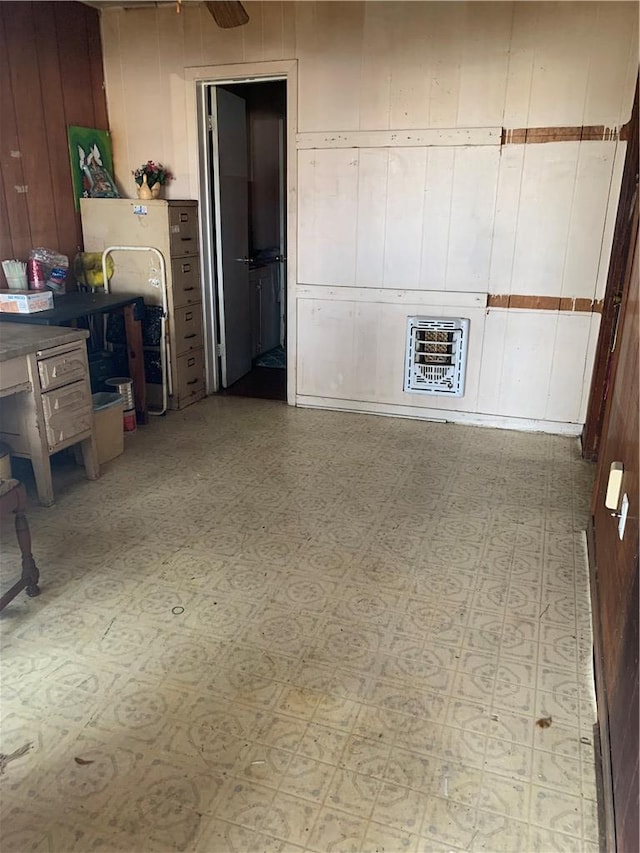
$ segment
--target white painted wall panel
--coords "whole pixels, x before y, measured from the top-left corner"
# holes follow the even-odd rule
[[[498,148],[485,147],[481,148],[456,148],[451,204],[446,285],[446,290],[457,290],[488,291],[489,271],[500,153]]]
[[[488,415],[520,417],[564,423],[584,423],[597,331],[600,315],[577,313],[492,309],[487,312],[478,398],[478,412]]]
[[[467,36],[460,62],[460,88],[457,121],[460,126],[480,126],[492,122],[502,126],[506,86],[508,76],[509,51],[507,46],[510,40],[512,27],[512,17],[499,3],[477,4],[470,3],[466,7]]]
[[[595,298],[599,260],[603,245],[605,225],[616,145],[606,142],[590,142],[579,145],[577,169],[568,236],[565,251],[565,261],[561,291],[562,296]]]
[[[445,290],[447,283],[447,264],[449,252],[449,228],[451,213],[455,151],[451,148],[435,148],[428,151],[426,177],[424,211],[419,284],[424,289]]]
[[[510,312],[505,310],[487,309],[486,314],[481,359],[481,366],[478,393],[477,411],[486,414],[497,414],[500,410],[500,397],[502,385],[502,371],[505,355],[505,349],[507,338],[507,328]]]
[[[355,280],[357,220],[358,151],[354,149],[320,150],[299,151],[298,172],[300,207],[299,212],[299,248],[298,271],[299,281],[306,283],[352,285]]]
[[[603,124],[607,126],[615,126],[627,121],[630,115],[638,69],[638,4],[631,2],[599,2],[597,6],[595,29],[590,41],[590,65],[583,124]],[[613,59],[606,46],[615,46],[617,55]],[[626,73],[623,67],[625,59],[627,63]],[[617,99],[613,93],[618,93]]]
[[[580,143],[559,143],[525,145],[519,205],[517,213],[517,227],[511,292],[541,295],[558,295],[561,287]]]
[[[300,366],[298,374],[298,393],[303,396],[329,397],[365,402],[375,402],[426,409],[476,411],[485,314],[483,309],[466,307],[461,309],[430,305],[427,293],[416,293],[419,300],[414,304],[400,305],[361,301],[356,302],[323,300],[302,298],[298,300]],[[460,398],[405,393],[403,389],[406,328],[406,318],[415,314],[438,316],[468,317],[470,321],[468,368],[465,395]]]
[[[392,75],[391,54],[391,35],[397,19],[397,11],[394,4],[383,2],[371,3],[366,9],[363,30],[361,68],[360,72],[362,97],[360,101],[359,122],[359,129],[368,129],[385,130],[390,128],[390,96]]]
[[[583,391],[583,384],[586,365],[586,354],[591,326],[591,315],[586,313],[568,313],[560,312],[557,317],[550,378],[545,411],[543,417],[548,420],[564,422],[577,421],[579,417]]]
[[[591,381],[594,365],[601,320],[601,314],[595,313],[590,316],[590,327],[585,360],[585,368],[582,386],[582,394],[579,413],[577,419],[578,423],[585,423],[586,418],[591,386]]]
[[[300,241],[300,280],[306,283],[352,286],[405,288],[487,292],[496,190],[500,152],[496,145],[458,148],[308,149],[299,151]]]
[[[385,287],[400,288],[417,288],[419,283],[424,197],[427,149],[406,148],[408,149],[389,149],[388,153],[389,157],[386,211],[383,281]]]
[[[297,300],[299,346],[297,378],[297,394],[323,395],[345,399],[356,399],[353,340],[354,334],[354,319],[357,303],[350,303],[314,300]]]
[[[629,76],[629,64],[637,66],[638,44],[638,8],[636,4],[623,2],[577,3],[535,3],[517,2],[512,4],[513,26],[510,43],[510,59],[503,124],[507,127],[563,126],[601,124],[616,127],[629,119],[636,75]]]
[[[387,211],[386,203],[389,166],[389,153],[387,149],[360,149],[359,156],[358,193],[357,201],[356,266],[355,285],[362,287],[382,287],[384,282],[384,268],[386,221]]]
[[[522,183],[523,167],[526,145],[510,145],[502,148],[500,152],[499,175],[498,182],[488,291],[495,294],[507,294],[512,292],[512,280],[514,264],[516,240],[518,231],[518,215]]]
[[[598,265],[595,298],[600,299],[604,298],[608,273],[620,192],[627,146],[627,142],[618,142],[616,145],[604,224],[600,255]]]
[[[548,395],[555,341],[557,317],[556,312],[528,311],[509,311],[504,336],[504,347],[502,363],[497,366],[501,374],[498,407],[498,411],[493,414],[530,418],[544,418],[548,402]],[[487,319],[486,334],[491,334],[490,321],[495,312],[491,312]],[[483,364],[483,371],[488,368]]]
[[[299,131],[358,129],[361,98],[361,83],[360,72],[365,4],[325,2],[321,3],[296,3],[294,7],[296,18],[296,54],[300,61],[299,70],[299,81],[301,96],[299,100]]]

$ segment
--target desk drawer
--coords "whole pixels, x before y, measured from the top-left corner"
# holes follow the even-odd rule
[[[86,350],[83,343],[82,347],[48,358],[38,360],[38,370],[41,389],[45,391],[83,379],[87,374]]]
[[[174,311],[174,327],[175,335],[173,343],[176,356],[179,356],[192,350],[203,347],[204,340],[203,331],[202,313],[200,304],[190,307],[180,308]]]
[[[197,206],[172,206],[169,209],[170,241],[170,253],[172,258],[177,258],[194,255],[198,256],[198,223]]]
[[[83,380],[43,394],[42,400],[45,424],[49,449],[52,450],[75,436],[88,431],[92,430],[92,411],[91,398],[87,382]]]
[[[189,258],[177,259],[172,261],[172,297],[174,307],[182,306],[200,302],[202,297],[201,290],[200,281],[199,258]]]

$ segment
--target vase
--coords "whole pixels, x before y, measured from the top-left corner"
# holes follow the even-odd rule
[[[155,199],[159,198],[161,192],[162,186],[158,181],[152,185],[150,189],[152,198]]]
[[[147,175],[145,173],[142,177],[142,184],[137,187],[137,195],[139,199],[144,200],[151,200],[153,197],[151,188],[148,185],[147,179]]]

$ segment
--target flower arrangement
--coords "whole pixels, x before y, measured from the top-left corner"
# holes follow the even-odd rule
[[[137,169],[132,172],[135,181],[138,186],[142,186],[144,182],[151,188],[157,183],[163,185],[174,177],[170,171],[162,164],[150,160],[143,164]]]

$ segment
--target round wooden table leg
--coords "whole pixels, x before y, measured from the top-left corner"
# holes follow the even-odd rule
[[[39,579],[39,572],[31,552],[31,542],[30,531],[24,509],[26,498],[23,487],[18,500],[18,506],[15,511],[15,530],[22,557],[22,579],[25,583],[27,595],[33,598],[41,593],[38,585]]]

